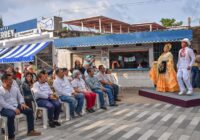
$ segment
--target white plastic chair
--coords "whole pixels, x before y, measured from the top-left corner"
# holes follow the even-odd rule
[[[60,101],[64,108],[64,112],[66,117],[66,121],[69,121],[71,119],[70,112],[70,108],[69,103],[65,102],[64,102],[60,100]],[[84,97],[84,102],[82,110],[82,111],[83,116],[86,112],[86,101]]]
[[[83,115],[86,114],[86,100],[84,96],[84,105],[83,103],[82,113]]]
[[[46,130],[48,123],[48,113],[47,109],[43,107],[39,107],[37,104],[34,94],[34,93],[35,92],[31,91],[32,92],[33,100],[34,104],[33,102],[33,106],[35,121],[37,118],[37,114],[38,110],[42,110],[43,116],[42,115],[43,121],[43,128],[45,128]]]
[[[0,128],[4,128],[5,132],[4,136],[4,140],[8,140],[8,136],[7,123],[7,118],[0,115]]]
[[[100,99],[99,94],[95,93],[97,94],[96,99],[96,108],[99,109],[100,109]],[[104,95],[105,105],[109,105],[109,99],[107,94],[105,92],[104,94],[103,97]]]
[[[5,130],[4,140],[8,140],[8,134],[7,121],[7,117],[4,117],[0,115],[0,128],[4,128]],[[27,117],[23,114],[19,114],[21,115],[16,115],[15,118],[15,133],[18,133],[19,131],[19,119],[24,118],[25,118]]]
[[[112,75],[115,81],[114,83],[119,86],[119,95],[120,93],[122,98],[124,95],[124,87],[123,87],[119,84],[119,80],[113,75]]]
[[[65,118],[66,121],[69,121],[71,119],[70,114],[70,108],[69,103],[65,102],[64,102],[60,100],[61,103],[64,108]]]

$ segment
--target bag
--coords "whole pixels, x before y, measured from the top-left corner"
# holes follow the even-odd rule
[[[158,72],[161,74],[167,73],[166,72],[167,67],[166,69],[167,66],[167,62],[166,61],[162,61],[160,65],[158,67]]]

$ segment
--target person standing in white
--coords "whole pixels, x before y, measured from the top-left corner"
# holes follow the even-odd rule
[[[182,40],[181,43],[182,48],[181,49],[179,52],[177,67],[178,70],[177,75],[178,82],[180,90],[179,95],[183,95],[185,93],[188,95],[192,95],[193,91],[193,90],[190,79],[190,71],[192,66],[195,61],[195,56],[193,50],[190,48],[189,47],[191,44],[188,38],[186,38]],[[188,91],[186,92],[186,87]]]

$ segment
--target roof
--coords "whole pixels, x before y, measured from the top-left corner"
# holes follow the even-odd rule
[[[121,27],[121,32],[128,33],[128,32],[145,31],[149,31],[150,29],[150,25],[152,28],[152,30],[159,30],[166,29],[166,28],[162,26],[157,23],[154,22],[150,23],[135,24],[131,24],[121,21],[107,17],[103,16],[95,16],[97,17],[93,17],[80,19],[68,21],[64,21],[63,23],[65,24],[77,26],[82,27],[82,24],[84,28],[85,27],[92,29],[99,30],[99,24],[100,26],[99,20],[101,20],[102,33],[103,32],[108,33],[106,32],[111,32],[111,23],[112,25],[112,29],[113,33],[119,33]]]
[[[148,43],[165,42],[174,42],[179,41],[184,38],[189,38],[191,41],[192,37],[192,30],[164,30],[166,31],[161,31],[143,32],[139,32],[124,34],[116,34],[104,35],[85,37],[77,37],[58,39],[54,40],[55,47],[58,48],[63,48],[80,47],[99,46],[119,45],[126,44]]]
[[[37,19],[33,19],[29,20],[22,22],[14,24],[8,26],[4,26],[7,27],[8,27],[9,30],[15,30],[15,32],[20,32],[28,30],[35,29],[37,28]],[[3,27],[4,28],[0,28],[0,32],[3,32],[7,30],[7,28],[3,29],[5,28]]]
[[[64,21],[63,23],[71,25],[80,26],[82,26],[82,22],[83,24],[83,26],[88,28],[93,28],[93,30],[95,26],[95,29],[99,30],[99,20],[100,18],[101,22],[102,29],[106,31],[106,32],[110,32],[111,24],[112,23],[113,28],[113,32],[120,32],[120,26],[121,24],[121,28],[122,32],[126,32],[128,31],[128,27],[131,27],[131,25],[125,22],[124,22],[114,19],[103,16],[95,16],[97,17],[93,17],[81,19],[68,21]]]
[[[149,31],[151,28],[152,32],[154,30],[162,30],[167,29],[167,28],[157,23],[153,22],[152,23],[148,23],[134,24],[131,25],[131,30],[134,31]]]

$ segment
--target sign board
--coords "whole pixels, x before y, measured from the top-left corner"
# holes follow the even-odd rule
[[[42,19],[42,20],[38,22],[38,28],[41,30],[53,31],[54,29],[54,17],[50,17],[52,18],[48,18]]]
[[[22,22],[7,26],[0,28],[0,40],[8,39],[13,38],[24,36],[30,35],[38,33],[37,26],[37,19],[31,19],[33,20],[29,20]]]
[[[31,29],[33,30],[29,30],[21,32],[15,33],[15,37],[19,37],[31,35],[39,33],[38,32],[38,30],[36,29]]]
[[[13,38],[15,35],[15,31],[13,30],[8,30],[0,32],[0,40],[4,39]]]
[[[37,29],[34,29],[25,31],[21,32],[17,32],[16,34],[15,30],[9,30],[1,32],[0,33],[0,40],[14,38],[25,36],[36,34],[38,33],[38,30]]]

